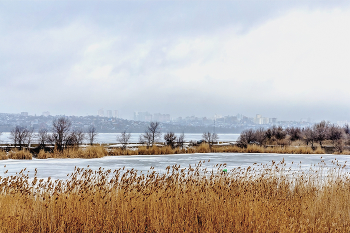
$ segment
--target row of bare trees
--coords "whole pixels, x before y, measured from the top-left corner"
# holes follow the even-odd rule
[[[160,130],[160,123],[158,122],[151,122],[143,134],[141,134],[139,138],[139,142],[148,146],[152,146],[157,143],[159,143],[161,138],[162,134]],[[170,146],[173,148],[178,147],[183,148],[184,144],[185,137],[184,133],[183,133],[178,136],[176,136],[174,132],[166,132],[163,137],[166,145]]]
[[[140,135],[139,139],[139,143],[142,144],[146,145],[147,147],[151,147],[156,144],[160,143],[162,134],[160,130],[160,123],[158,122],[151,122],[149,126],[146,129],[144,133]],[[170,146],[173,148],[178,147],[183,148],[185,140],[185,136],[184,133],[183,133],[178,136],[176,136],[174,132],[166,132],[163,137],[166,145]],[[117,141],[121,144],[123,149],[126,149],[127,145],[129,142],[131,135],[131,134],[124,131],[118,136],[117,137]]]
[[[238,140],[238,145],[245,147],[249,144],[269,145],[289,145],[293,142],[298,140],[303,142],[307,145],[311,145],[313,148],[315,143],[319,143],[322,148],[324,142],[327,141],[331,142],[334,146],[339,147],[350,143],[350,128],[348,124],[343,127],[324,121],[319,122],[310,127],[303,128],[293,127],[288,128],[284,129],[280,126],[274,126],[266,130],[262,128],[256,130],[252,129],[249,129],[242,132]]]
[[[36,138],[38,143],[38,148],[44,148],[48,145],[54,145],[58,151],[62,151],[64,148],[78,146],[82,144],[84,140],[88,140],[91,145],[93,144],[96,139],[97,135],[96,128],[91,125],[86,132],[79,128],[72,129],[72,123],[68,118],[64,117],[60,117],[52,122],[52,128],[50,132],[47,128],[40,129],[35,135],[33,132],[33,128],[29,129],[25,127],[17,126],[10,132],[10,137],[15,147],[23,148],[21,147],[29,147],[33,139]]]
[[[10,137],[12,140],[15,147],[19,146],[20,148],[20,149],[24,146],[29,146],[33,138],[33,129],[27,129],[26,127],[16,126],[15,128],[11,130]]]

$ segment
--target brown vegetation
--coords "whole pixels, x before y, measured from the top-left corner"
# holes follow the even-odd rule
[[[102,146],[89,146],[86,148],[74,148],[76,147],[66,149],[62,151],[56,150],[56,149],[52,152],[46,152],[43,150],[40,151],[37,156],[38,159],[55,158],[100,158],[108,155],[108,153],[106,149]]]
[[[332,147],[332,153],[342,154],[345,146],[350,144],[350,126],[346,125],[342,128],[336,125],[325,121],[320,122],[315,124],[311,127],[302,128],[294,127],[284,129],[280,126],[274,126],[265,130],[264,128],[244,130],[241,134],[237,142],[240,147],[246,147],[253,144],[264,146],[268,145],[289,146],[296,142],[300,145],[302,144],[315,148],[315,143],[319,144],[321,148],[325,146]]]
[[[321,167],[305,172],[290,174],[283,161],[277,165],[250,167],[246,169],[237,168],[226,173],[222,172],[223,166],[217,165],[213,172],[201,168],[202,162],[196,167],[182,168],[175,165],[168,168],[163,175],[151,170],[148,174],[141,174],[134,170],[124,171],[120,169],[113,171],[101,169],[97,171],[79,168],[65,180],[46,180],[34,178],[31,182],[24,170],[17,175],[0,179],[0,232],[7,232],[350,232],[350,180],[342,165],[335,164],[328,174]],[[324,172],[328,179],[321,177]]]
[[[9,159],[32,159],[32,155],[29,151],[25,149],[21,150],[14,149],[14,150],[9,151],[7,155]]]
[[[178,154],[203,153],[267,153],[290,154],[325,154],[325,150],[320,147],[312,149],[311,147],[303,146],[271,146],[247,145],[247,147],[241,147],[233,145],[227,146],[214,146],[210,147],[207,143],[203,143],[198,146],[191,147],[186,149],[182,149],[178,147],[173,148],[172,146],[155,146],[149,147],[145,146],[141,146],[135,149],[114,148],[108,150],[102,146],[89,146],[85,148],[75,148],[77,147],[67,148],[62,151],[56,150],[56,149],[51,152],[44,151],[43,148],[35,157],[39,159],[56,158],[100,158],[106,156],[135,155],[155,155]],[[19,150],[15,149],[7,153],[3,151],[0,151],[0,160],[9,159],[32,159],[32,154],[27,150]],[[350,154],[350,150],[343,150],[341,154]]]
[[[0,150],[0,160],[7,160],[8,158],[8,156],[6,152],[2,150]]]

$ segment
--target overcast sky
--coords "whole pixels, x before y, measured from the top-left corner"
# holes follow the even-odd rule
[[[151,113],[168,113],[172,116],[191,116],[235,115],[239,113],[252,117],[258,114],[268,117],[276,117],[280,120],[295,120],[310,117],[316,120],[350,120],[350,1],[218,1],[159,1],[0,1],[0,112],[15,113],[26,111],[33,115],[48,111],[52,114],[79,115],[96,115],[99,108],[118,110],[123,118],[131,118],[134,111],[147,111]]]

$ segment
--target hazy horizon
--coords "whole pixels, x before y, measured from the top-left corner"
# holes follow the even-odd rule
[[[97,115],[98,109],[118,110],[122,118],[132,119],[134,111],[169,114],[173,117],[228,115],[242,114],[252,118],[257,114],[267,117],[275,117],[281,120],[298,120],[302,118],[311,118],[315,120],[350,121],[350,110],[347,104],[350,95],[348,90],[350,71],[347,63],[350,59],[350,1],[160,1],[0,1],[0,77],[1,85],[0,112],[7,113],[28,112],[33,115],[48,111],[53,115]]]

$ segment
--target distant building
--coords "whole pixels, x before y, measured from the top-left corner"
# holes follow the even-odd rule
[[[254,119],[254,123],[257,124],[263,124],[263,120],[261,115],[260,114],[256,114],[256,117]]]
[[[21,116],[28,116],[28,112],[21,112]]]
[[[274,124],[278,123],[277,122],[277,118],[270,118],[269,121],[269,123]]]
[[[46,111],[42,113],[42,117],[43,116],[47,117],[50,116],[50,112],[48,111]]]
[[[102,108],[98,110],[98,116],[103,117],[104,117],[104,112],[103,108]]]
[[[170,120],[170,114],[163,114],[157,113],[153,115],[153,119],[154,121],[163,122],[169,122]]]
[[[254,119],[254,123],[257,124],[261,125],[262,124],[277,123],[277,118],[271,118],[263,117],[263,116],[259,114],[258,113]]]
[[[152,121],[152,114],[151,114],[147,112],[134,112],[134,120],[137,121]]]
[[[118,110],[114,110],[114,115],[112,115],[116,118],[119,118],[119,114]]]
[[[107,110],[107,116],[108,118],[112,118],[113,117],[112,110]]]

